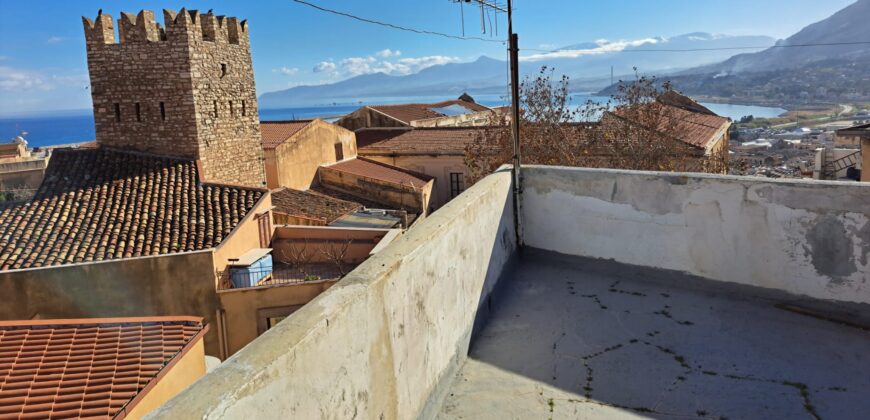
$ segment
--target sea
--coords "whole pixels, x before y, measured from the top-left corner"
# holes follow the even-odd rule
[[[42,147],[76,143],[95,140],[94,120],[90,110],[45,113],[34,115],[8,116],[0,117],[0,142],[4,142],[24,133],[30,147]],[[422,97],[405,97],[401,98],[367,98],[349,103],[334,103],[315,106],[274,109],[260,109],[260,120],[269,121],[320,118],[326,120],[334,120],[355,110],[364,104],[419,103],[430,103],[444,100],[444,98]],[[737,120],[746,115],[765,118],[776,117],[787,111],[785,109],[759,106],[703,103],[717,114]],[[502,106],[507,104],[506,98],[495,95],[477,97],[478,102],[487,106]],[[585,95],[573,95],[572,103],[582,104],[589,100],[605,103],[609,98]]]

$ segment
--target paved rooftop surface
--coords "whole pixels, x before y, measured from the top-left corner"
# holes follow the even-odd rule
[[[870,419],[870,331],[778,309],[774,304],[791,299],[787,296],[739,286],[731,286],[675,274],[582,259],[570,260],[534,252],[517,267],[515,276],[500,286],[499,306],[473,342],[468,359],[455,378],[439,414],[441,419],[689,418],[734,419],[759,418]]]

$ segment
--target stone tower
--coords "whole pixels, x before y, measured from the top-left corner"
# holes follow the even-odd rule
[[[83,17],[85,31],[97,141],[102,146],[198,160],[201,179],[211,182],[262,187],[265,180],[259,119],[247,23],[234,18],[183,10],[178,13],[164,9],[164,29],[155,20],[153,12],[144,10],[137,15],[122,13],[118,23],[119,42],[115,41],[113,18],[106,14],[99,14],[95,21]]]

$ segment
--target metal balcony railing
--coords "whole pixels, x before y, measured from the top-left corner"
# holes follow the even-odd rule
[[[231,268],[217,273],[218,277],[218,290],[240,289],[265,286],[302,284],[307,282],[337,280],[355,268],[357,264],[343,263],[341,267],[333,263],[310,263],[297,265],[277,264],[273,267],[255,270]]]

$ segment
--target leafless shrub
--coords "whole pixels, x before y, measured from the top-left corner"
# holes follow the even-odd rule
[[[320,252],[328,261],[335,265],[338,270],[341,277],[344,277],[347,273],[348,263],[347,265],[346,258],[347,254],[350,247],[353,242],[353,239],[348,238],[341,242],[331,242],[322,248]]]
[[[656,100],[662,95],[673,90],[668,82],[661,83],[656,78],[637,75],[635,80],[629,83],[620,83],[617,93],[606,103],[590,101],[581,107],[572,106],[569,88],[569,78],[564,76],[553,82],[553,70],[543,66],[536,78],[526,78],[521,85],[520,139],[524,164],[533,164],[663,171],[693,171],[722,172],[726,166],[723,162],[708,163],[719,158],[727,162],[727,149],[712,159],[704,159],[704,152],[679,140],[683,128],[677,108],[662,105]],[[466,148],[465,159],[473,183],[511,160],[513,151],[510,127],[506,115],[500,115],[490,121],[489,127],[480,131],[474,141]]]

